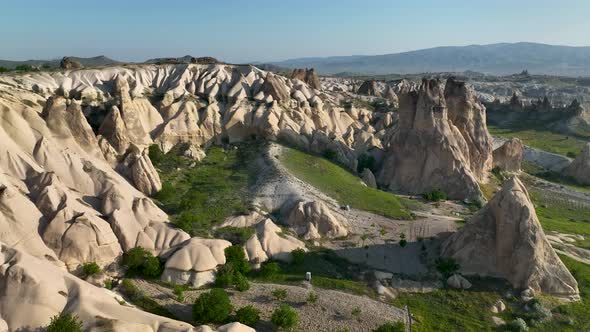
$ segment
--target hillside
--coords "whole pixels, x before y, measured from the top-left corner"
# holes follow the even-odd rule
[[[13,69],[18,66],[22,65],[37,66],[41,66],[46,65],[52,68],[56,68],[60,66],[61,59],[43,60],[27,60],[21,61],[1,60],[0,58],[0,66],[9,69]],[[123,63],[109,58],[105,56],[101,55],[102,56],[88,57],[90,58],[76,57],[70,57],[70,59],[79,62],[86,67],[95,67],[113,65],[119,64]]]
[[[460,72],[469,70],[490,74],[501,75],[515,73],[527,68],[530,73],[572,76],[585,76],[590,75],[590,47],[581,47],[561,46],[521,42],[523,43],[502,43],[486,45],[448,46],[391,54],[367,56],[340,56],[291,59],[272,63],[275,65],[292,68],[303,67],[312,67],[322,74],[334,74],[344,72],[363,74],[379,74],[398,73],[403,74],[433,72]]]

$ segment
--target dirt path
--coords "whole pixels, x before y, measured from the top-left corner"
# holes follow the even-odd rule
[[[359,296],[332,290],[316,288],[312,290],[319,296],[316,304],[307,304],[306,300],[311,289],[305,286],[292,286],[258,283],[251,283],[250,291],[242,292],[228,290],[235,310],[247,305],[252,305],[261,311],[261,321],[256,327],[256,331],[275,331],[270,322],[272,311],[281,303],[272,297],[272,291],[279,288],[287,290],[288,296],[284,302],[290,305],[298,311],[300,321],[296,329],[303,331],[321,331],[332,332],[347,328],[351,331],[370,331],[388,321],[404,320],[404,310],[372,299],[366,296]],[[141,280],[136,280],[138,287],[148,295],[172,311],[182,320],[190,322],[192,320],[191,305],[199,295],[207,290],[185,291],[185,299],[183,303],[177,302],[171,289],[161,285]]]

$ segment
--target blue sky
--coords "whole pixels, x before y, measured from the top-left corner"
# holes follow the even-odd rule
[[[138,61],[153,57],[192,55],[198,56],[211,55],[226,61],[237,62],[278,60],[297,57],[363,54],[383,54],[439,46],[526,41],[565,45],[590,46],[590,0],[496,0],[490,1],[470,0],[323,0],[218,0],[214,1],[186,0],[153,1],[149,0],[17,0],[3,0],[0,9],[0,59],[56,58],[65,55],[90,56],[103,54],[116,59]]]

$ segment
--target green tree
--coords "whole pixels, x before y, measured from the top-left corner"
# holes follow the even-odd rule
[[[137,247],[131,249],[123,255],[122,264],[128,268],[128,274],[140,276],[150,278],[154,278],[160,276],[162,272],[163,267],[159,259],[141,247]]]
[[[245,276],[238,272],[234,276],[233,284],[236,290],[240,291],[241,292],[246,291],[250,289],[250,284]]]
[[[198,297],[193,305],[193,319],[199,323],[215,323],[217,324],[224,323],[230,315],[233,309],[230,299],[226,291],[218,288],[215,288],[206,293],[203,293]]]
[[[299,320],[298,313],[293,308],[286,304],[281,304],[278,308],[274,310],[271,317],[271,321],[274,326],[278,328],[287,329],[285,330],[291,329],[296,326]]]
[[[97,274],[101,272],[101,269],[99,265],[95,262],[87,262],[89,263],[84,263],[82,266],[82,271],[83,275],[85,278],[90,276],[93,275]]]
[[[292,263],[295,265],[301,265],[304,261],[306,253],[305,252],[302,248],[298,248],[291,251],[292,261]]]
[[[57,315],[51,318],[50,324],[48,326],[46,330],[48,332],[82,332],[82,323],[77,316],[73,316],[69,314],[65,313],[61,313],[60,315]]]
[[[460,269],[460,265],[457,262],[457,261],[452,258],[437,258],[435,261],[436,269],[446,278],[450,277],[452,275]]]
[[[237,321],[248,326],[253,327],[260,321],[260,311],[252,306],[248,305],[237,310],[235,317],[236,321]]]
[[[250,264],[246,258],[245,252],[243,247],[239,245],[233,245],[224,249],[226,259],[226,263],[232,263],[235,271],[245,275],[251,270]]]
[[[279,264],[276,262],[265,262],[262,266],[259,273],[261,277],[269,279],[281,273],[281,269]]]

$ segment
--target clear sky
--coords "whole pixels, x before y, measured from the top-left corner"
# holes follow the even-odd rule
[[[226,61],[238,62],[278,60],[297,57],[366,54],[383,54],[439,46],[479,44],[525,41],[578,46],[590,46],[590,0],[584,0],[301,0],[157,0],[2,0],[0,7],[0,59],[50,59],[66,55],[85,56],[104,55],[125,61],[140,61],[154,57],[193,55],[198,56],[210,55]]]

